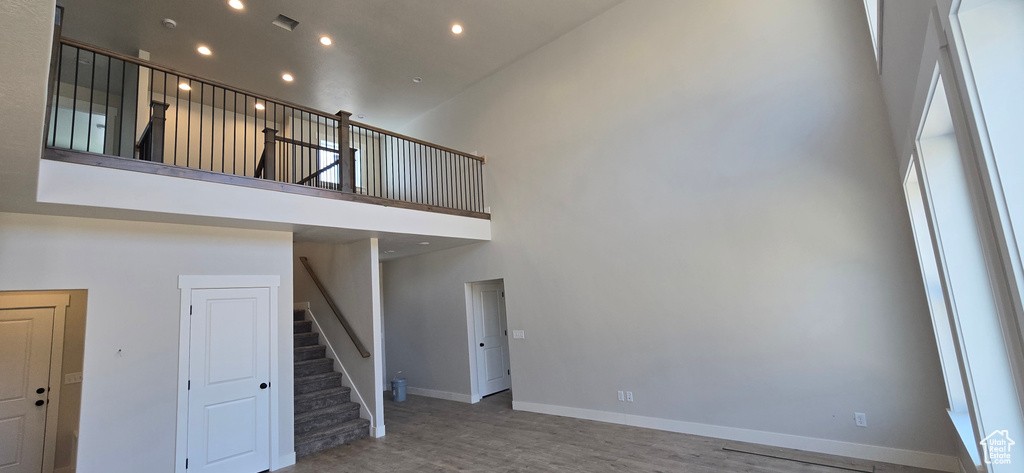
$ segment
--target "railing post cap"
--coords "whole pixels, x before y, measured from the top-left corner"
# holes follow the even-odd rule
[[[352,115],[351,112],[347,112],[343,110],[341,110],[336,113],[337,116],[345,118],[349,118]]]
[[[169,108],[169,104],[165,103],[166,102],[161,102],[157,100],[153,100],[151,103],[151,106],[162,106],[165,110]]]
[[[273,133],[277,133],[278,130],[267,127],[262,130],[265,133],[271,132]]]

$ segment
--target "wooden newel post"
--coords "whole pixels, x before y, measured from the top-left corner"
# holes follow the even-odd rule
[[[166,111],[170,106],[165,103],[157,101],[151,101],[151,113],[149,142],[146,154],[143,158],[150,161],[164,163],[163,154],[164,154]]]
[[[276,136],[277,130],[266,128],[263,131],[265,136],[264,151],[264,162],[263,177],[268,180],[272,181],[276,180]]]
[[[341,190],[344,192],[353,193],[355,178],[354,154],[350,146],[350,119],[351,113],[340,111],[336,114],[339,118],[339,128],[338,132],[340,139],[338,144],[341,161],[340,166],[340,176]]]

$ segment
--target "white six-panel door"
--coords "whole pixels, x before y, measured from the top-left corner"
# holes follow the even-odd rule
[[[44,308],[0,309],[0,473],[37,473],[42,471],[45,424],[47,411],[47,391],[49,384],[51,341],[53,330],[54,308]]]
[[[233,289],[193,289],[191,293],[192,316],[190,320],[187,455],[189,472],[220,473],[256,473],[270,468],[270,290],[266,288],[237,288]]]
[[[512,388],[509,370],[509,356],[503,286],[499,283],[478,283],[473,285],[474,322],[477,336],[477,364],[479,395],[484,396]]]

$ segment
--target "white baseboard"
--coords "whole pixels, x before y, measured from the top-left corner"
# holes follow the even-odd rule
[[[407,387],[407,394],[429,397],[467,403],[474,403],[472,395],[442,391],[413,387]]]
[[[284,454],[279,456],[275,465],[272,465],[272,471],[274,471],[287,467],[294,465],[296,462],[296,455],[294,451],[288,454]]]
[[[959,471],[959,465],[956,457],[931,453],[852,443],[729,427],[593,410],[517,401],[513,401],[513,409],[530,412],[591,420],[722,439],[739,441],[855,458],[943,471],[954,473]]]

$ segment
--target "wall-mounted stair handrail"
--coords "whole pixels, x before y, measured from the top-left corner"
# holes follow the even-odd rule
[[[328,293],[309,263],[307,257],[299,257],[301,262],[324,298],[349,336],[358,351],[363,358],[368,358],[372,354],[368,351],[355,334],[354,331]]]

